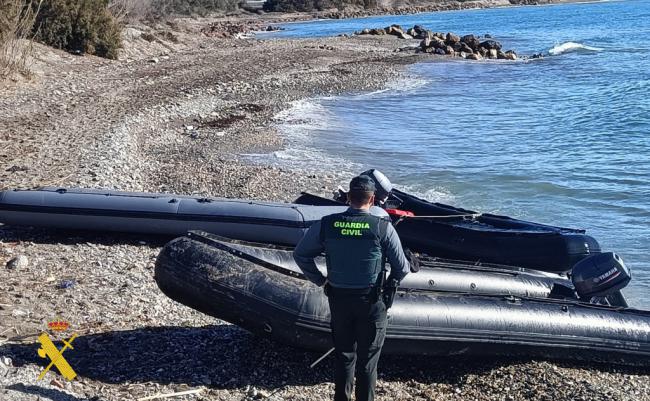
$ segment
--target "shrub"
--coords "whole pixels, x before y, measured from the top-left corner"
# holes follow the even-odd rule
[[[37,39],[49,45],[71,51],[87,53],[113,59],[117,58],[118,50],[121,46],[121,27],[108,10],[108,0],[43,0],[40,11],[37,16],[34,28]]]
[[[4,79],[16,73],[29,74],[28,61],[32,49],[30,41],[23,40],[30,38],[36,12],[38,11],[38,4],[32,5],[31,1],[27,0],[0,0],[0,79]]]

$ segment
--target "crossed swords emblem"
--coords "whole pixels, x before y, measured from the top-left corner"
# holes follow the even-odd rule
[[[46,333],[42,333],[38,338],[38,340],[41,344],[42,348],[37,349],[38,355],[42,358],[49,358],[51,361],[47,367],[42,371],[38,378],[38,381],[42,379],[52,366],[55,366],[64,377],[70,381],[74,379],[77,375],[67,361],[62,356],[63,352],[68,348],[73,349],[71,344],[77,336],[75,333],[69,340],[62,340],[65,345],[59,350],[54,344]]]

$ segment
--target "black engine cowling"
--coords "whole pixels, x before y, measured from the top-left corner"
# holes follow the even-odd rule
[[[606,252],[587,257],[575,265],[572,270],[572,281],[578,296],[582,299],[589,299],[595,297],[610,295],[626,286],[631,281],[631,274],[629,269],[618,255],[612,252]]]

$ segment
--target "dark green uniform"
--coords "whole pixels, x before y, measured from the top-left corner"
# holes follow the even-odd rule
[[[336,359],[335,384],[335,401],[350,401],[354,379],[356,375],[355,397],[357,401],[374,400],[378,361],[385,336],[387,323],[386,308],[379,295],[379,287],[384,271],[384,261],[387,257],[391,265],[390,279],[399,281],[409,272],[409,264],[405,257],[396,232],[388,220],[372,215],[364,210],[351,208],[344,213],[327,216],[310,228],[294,252],[294,258],[308,279],[319,285],[329,282],[327,291],[331,316],[331,327]],[[327,279],[317,269],[313,259],[325,250],[327,263]]]

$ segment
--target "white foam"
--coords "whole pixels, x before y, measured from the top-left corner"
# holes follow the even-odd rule
[[[338,173],[346,173],[358,170],[360,165],[347,160],[333,157],[313,145],[313,138],[321,133],[318,131],[336,129],[340,124],[335,117],[321,102],[332,99],[323,97],[314,99],[303,99],[292,102],[290,107],[280,112],[274,116],[275,124],[285,140],[285,145],[282,149],[261,157],[250,156],[253,158],[264,162],[306,171],[313,171],[334,170]]]
[[[599,52],[605,49],[589,46],[574,42],[564,42],[566,43],[559,44],[550,49],[548,52],[551,55],[558,55],[571,52],[586,51],[595,52]]]

